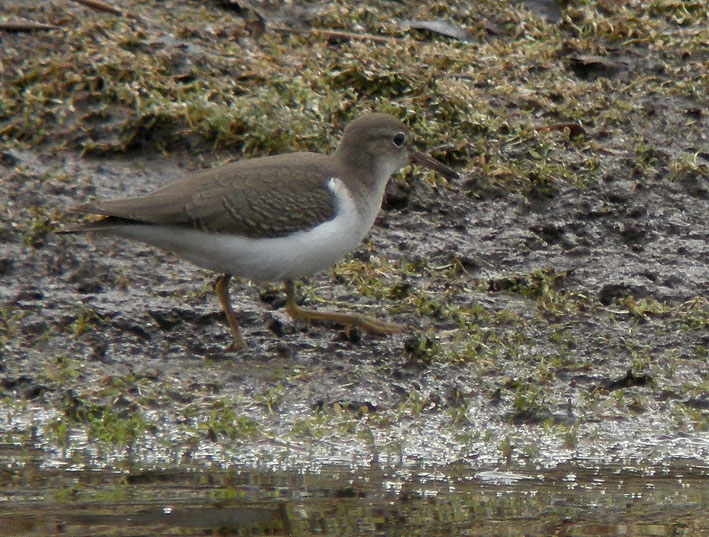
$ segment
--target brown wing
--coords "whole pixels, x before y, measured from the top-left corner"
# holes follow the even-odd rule
[[[232,233],[252,237],[276,237],[311,228],[334,217],[335,207],[331,192],[327,189],[327,182],[335,173],[324,156],[308,153],[298,153],[235,162],[219,167],[190,174],[183,178],[147,195],[133,198],[92,202],[75,208],[74,211],[103,215],[120,219],[121,225],[130,222],[192,227],[217,233]],[[102,227],[110,226],[112,222],[110,218],[100,223]]]

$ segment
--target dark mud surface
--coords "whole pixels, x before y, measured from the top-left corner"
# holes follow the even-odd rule
[[[702,19],[678,28],[690,37],[674,39],[669,15],[654,14],[649,21],[669,30],[653,45],[644,37],[577,34],[568,26],[550,30],[559,57],[542,64],[528,43],[546,41],[533,15],[509,11],[529,26],[526,40],[502,24],[482,42],[470,46],[419,34],[420,54],[452,61],[436,89],[440,108],[423,89],[392,93],[347,79],[362,111],[399,102],[424,144],[436,145],[437,156],[460,171],[460,180],[447,182],[414,168],[394,178],[374,230],[356,252],[330,271],[310,278],[300,290],[305,303],[323,308],[333,304],[411,324],[411,331],[385,339],[325,325],[293,324],[284,309],[281,288],[232,282],[232,298],[250,348],[237,354],[227,350],[230,334],[212,290],[214,276],[148,247],[127,242],[51,233],[73,221],[63,211],[94,196],[107,198],[147,192],[192,169],[258,150],[240,130],[233,143],[159,146],[165,131],[137,130],[129,142],[114,142],[128,127],[111,125],[121,111],[109,102],[102,116],[42,116],[46,139],[32,140],[18,114],[33,115],[14,101],[0,122],[4,143],[0,156],[0,388],[0,432],[7,443],[41,448],[48,460],[109,469],[125,459],[150,467],[196,464],[318,469],[322,464],[408,466],[457,462],[483,468],[505,464],[553,467],[571,461],[663,463],[677,458],[709,461],[709,119],[706,89],[707,41]],[[3,85],[27,90],[30,47],[50,48],[58,37],[52,33],[3,34]],[[298,149],[315,137],[331,150],[346,121],[334,115],[335,122],[285,137]],[[467,68],[485,73],[493,62],[504,63],[506,55],[519,54],[506,82],[469,80]],[[570,141],[568,132],[536,129],[566,119],[576,109],[585,135]],[[331,47],[355,47],[332,57],[346,58],[362,44],[325,41],[314,46],[326,57]],[[298,62],[277,52],[278,34],[263,47],[286,69]],[[199,139],[204,133],[180,123],[168,140]],[[161,24],[165,3],[146,4],[153,24]],[[579,53],[605,51],[601,67]],[[193,34],[195,48],[213,35]],[[461,100],[446,119],[440,110]],[[291,55],[307,54],[290,41]],[[277,119],[263,114],[263,130]],[[195,49],[178,47],[188,60]],[[386,2],[374,12],[385,19]],[[222,12],[209,3],[209,17]],[[89,20],[107,16],[81,12]]]

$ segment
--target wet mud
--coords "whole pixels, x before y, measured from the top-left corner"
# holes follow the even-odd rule
[[[519,78],[510,82],[519,94],[501,94],[502,82],[468,81],[464,75],[445,76],[437,90],[459,106],[421,141],[462,175],[448,182],[415,167],[394,177],[373,232],[358,250],[330,271],[308,278],[298,290],[305,304],[322,308],[335,305],[411,325],[407,333],[381,338],[320,324],[293,323],[285,312],[281,286],[235,281],[230,290],[249,349],[229,352],[230,334],[212,290],[214,276],[149,247],[128,242],[52,233],[75,222],[66,209],[94,197],[108,198],[148,192],[190,170],[250,154],[244,135],[229,148],[194,142],[203,135],[179,124],[183,137],[160,138],[164,131],[139,129],[125,142],[126,126],[111,123],[127,112],[118,106],[63,122],[43,118],[54,141],[64,132],[66,143],[27,142],[16,116],[2,116],[4,141],[0,156],[0,334],[2,406],[0,429],[6,443],[38,447],[49,460],[105,469],[126,458],[149,468],[188,462],[273,468],[317,468],[330,464],[401,466],[461,462],[486,468],[498,465],[551,467],[573,461],[662,463],[677,458],[709,460],[709,185],[709,120],[706,91],[686,92],[682,84],[708,58],[705,51],[671,43],[664,49],[633,42],[610,51],[603,62],[560,45],[557,61],[543,68],[531,61],[525,76],[540,76],[538,92],[531,96]],[[604,116],[584,115],[580,138],[568,130],[539,131],[536,126],[559,121],[562,112],[543,109],[565,99],[544,86],[543,72],[586,88],[570,108],[589,109],[589,102],[605,98]],[[27,55],[29,39],[50,48],[52,34],[11,35],[2,40]],[[489,116],[479,121],[454,92],[473,91]],[[320,141],[338,139],[344,120],[318,130]],[[162,42],[186,61],[201,49]],[[3,80],[14,88],[30,83],[8,67]],[[378,98],[361,104],[376,109],[393,90],[376,88]],[[351,76],[342,85],[385,82]],[[81,132],[104,146],[87,146]],[[408,121],[424,123],[424,109]],[[488,56],[482,54],[476,69],[485,69]],[[312,134],[287,139],[295,146]],[[195,44],[211,40],[195,32]]]

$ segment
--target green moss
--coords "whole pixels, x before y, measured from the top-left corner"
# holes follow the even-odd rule
[[[112,405],[75,400],[69,401],[64,413],[69,422],[84,427],[90,439],[98,441],[106,445],[129,446],[142,437],[148,428],[148,424],[141,411],[128,409],[118,410]],[[57,425],[55,429],[57,434],[61,433],[61,426]]]
[[[83,305],[77,307],[75,319],[67,326],[74,338],[80,338],[85,332],[105,323],[107,320],[99,315],[95,308]]]
[[[440,352],[440,345],[433,331],[430,330],[425,333],[419,333],[405,342],[404,349],[409,361],[419,363],[428,363],[438,356]]]
[[[5,304],[0,310],[0,343],[4,345],[6,344],[17,334],[21,327],[21,321],[29,312],[22,310],[11,304]]]
[[[22,227],[23,241],[27,244],[34,247],[41,245],[47,233],[55,229],[54,223],[60,216],[60,211],[56,208],[51,209],[46,207],[30,207],[30,216],[24,220]]]
[[[536,301],[540,309],[548,313],[570,313],[577,312],[581,306],[587,304],[587,298],[581,294],[563,289],[563,285],[568,273],[564,271],[558,272],[552,269],[540,269],[531,274],[507,277],[490,283],[491,290],[515,293]],[[552,234],[557,230],[550,230]]]
[[[283,387],[280,383],[270,387],[260,394],[254,397],[254,401],[265,405],[269,414],[273,414],[279,404],[282,400],[284,395],[283,392]]]
[[[61,387],[71,386],[82,376],[82,364],[80,360],[71,357],[65,354],[61,354],[48,361],[42,375],[46,381]]]
[[[229,406],[224,402],[219,401],[215,403],[215,408],[210,413],[205,421],[200,422],[199,429],[205,433],[210,440],[217,441],[223,438],[233,440],[254,435],[259,430],[259,426],[258,422],[251,418],[243,415],[239,415]]]

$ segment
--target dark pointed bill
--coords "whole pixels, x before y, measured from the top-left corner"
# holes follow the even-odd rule
[[[448,179],[456,179],[460,176],[456,172],[451,169],[427,154],[414,151],[410,151],[410,160],[414,163],[435,171],[439,173]]]

